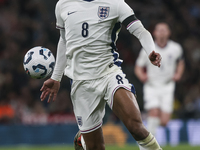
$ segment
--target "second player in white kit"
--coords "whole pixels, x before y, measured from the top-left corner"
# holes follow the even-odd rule
[[[173,77],[176,70],[178,60],[182,59],[183,52],[181,46],[177,43],[173,41],[169,40],[166,47],[162,48],[155,44],[156,50],[157,52],[161,54],[162,58],[162,64],[160,68],[153,66],[149,63],[145,53],[144,53],[142,49],[141,51],[138,58],[136,62],[137,66],[144,67],[146,67],[147,71],[148,80],[145,82],[144,87],[144,94],[145,92],[144,98],[145,102],[145,106],[144,106],[147,110],[153,107],[159,107],[163,110],[167,112],[172,112],[173,99],[174,97],[175,81],[173,81]],[[159,101],[163,101],[162,103]]]
[[[173,110],[173,105],[175,86],[176,81],[180,80],[184,69],[183,52],[181,45],[169,39],[170,35],[170,31],[169,26],[165,23],[158,23],[155,28],[154,32],[155,42],[155,48],[157,52],[161,54],[162,58],[162,64],[160,68],[155,67],[151,65],[145,57],[145,53],[141,50],[136,62],[135,72],[138,77],[144,84],[143,90],[144,94],[143,99],[144,97],[144,109],[148,111],[147,125],[148,129],[154,134],[156,134],[156,130],[159,125],[166,126],[169,120],[170,120],[171,114]],[[144,66],[146,68],[146,72],[143,71]]]
[[[48,103],[51,99],[55,100],[63,73],[67,76],[72,79],[71,97],[78,126],[82,134],[82,136],[86,144],[86,148],[83,144],[84,149],[105,150],[101,126],[105,111],[105,104],[107,103],[113,111],[124,123],[133,136],[138,142],[141,148],[148,150],[159,150],[161,149],[153,136],[145,129],[141,119],[140,112],[136,100],[134,96],[135,92],[134,86],[128,82],[120,67],[122,60],[119,59],[119,55],[116,51],[117,49],[115,43],[122,24],[126,26],[130,33],[136,36],[139,40],[147,53],[146,57],[150,59],[152,64],[159,66],[161,59],[160,54],[154,52],[155,48],[153,40],[150,33],[144,28],[140,21],[136,18],[132,9],[122,0],[59,0],[56,6],[56,13],[57,27],[60,31],[61,36],[58,45],[56,63],[54,71],[50,79],[44,82],[42,89],[41,99],[42,101],[49,95]]]

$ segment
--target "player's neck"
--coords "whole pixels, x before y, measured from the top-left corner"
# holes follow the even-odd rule
[[[155,41],[158,46],[162,48],[166,47],[167,43],[168,43],[168,39],[159,39],[155,40]]]

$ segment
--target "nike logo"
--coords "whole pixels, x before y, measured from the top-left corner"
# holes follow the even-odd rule
[[[73,11],[75,12],[68,12],[68,15],[70,15],[78,11]]]

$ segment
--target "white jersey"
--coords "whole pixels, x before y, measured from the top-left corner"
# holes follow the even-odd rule
[[[133,10],[122,0],[59,0],[56,6],[56,10],[57,28],[61,29],[65,29],[66,49],[66,54],[67,62],[65,71],[65,75],[75,80],[84,80],[95,79],[103,76],[113,71],[121,65],[122,60],[118,59],[119,55],[116,51],[115,43],[117,38],[117,34],[121,27],[121,23],[128,17],[134,14]]]
[[[162,86],[165,84],[173,81],[172,79],[175,73],[176,68],[178,59],[181,59],[183,53],[182,48],[179,44],[171,40],[169,40],[166,46],[163,48],[159,47],[155,42],[155,51],[159,53],[162,56],[161,67],[159,68],[153,65],[152,65],[147,56],[143,50],[141,50],[136,62],[136,66],[137,65],[141,67],[146,67],[147,71],[148,80],[145,84],[145,85],[156,86]]]

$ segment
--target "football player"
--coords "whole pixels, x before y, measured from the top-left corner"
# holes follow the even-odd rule
[[[71,96],[75,115],[80,132],[76,137],[75,142],[81,139],[81,144],[79,145],[79,149],[95,150],[104,150],[105,148],[102,131],[102,120],[104,116],[106,102],[113,111],[122,121],[138,143],[141,150],[161,150],[161,149],[153,135],[148,131],[147,131],[142,122],[140,111],[135,96],[135,89],[133,85],[129,83],[120,67],[122,60],[119,59],[119,55],[116,51],[117,49],[115,43],[122,24],[126,27],[129,32],[138,38],[152,64],[156,66],[160,67],[161,55],[155,52],[155,46],[151,35],[143,26],[140,20],[137,19],[132,9],[122,0],[58,0],[55,11],[57,23],[57,28],[60,29],[60,39],[58,43],[56,64],[51,78],[45,81],[41,89],[42,92],[41,97],[42,102],[49,94],[48,102],[55,99],[60,86],[60,82],[63,74],[72,79]]]

